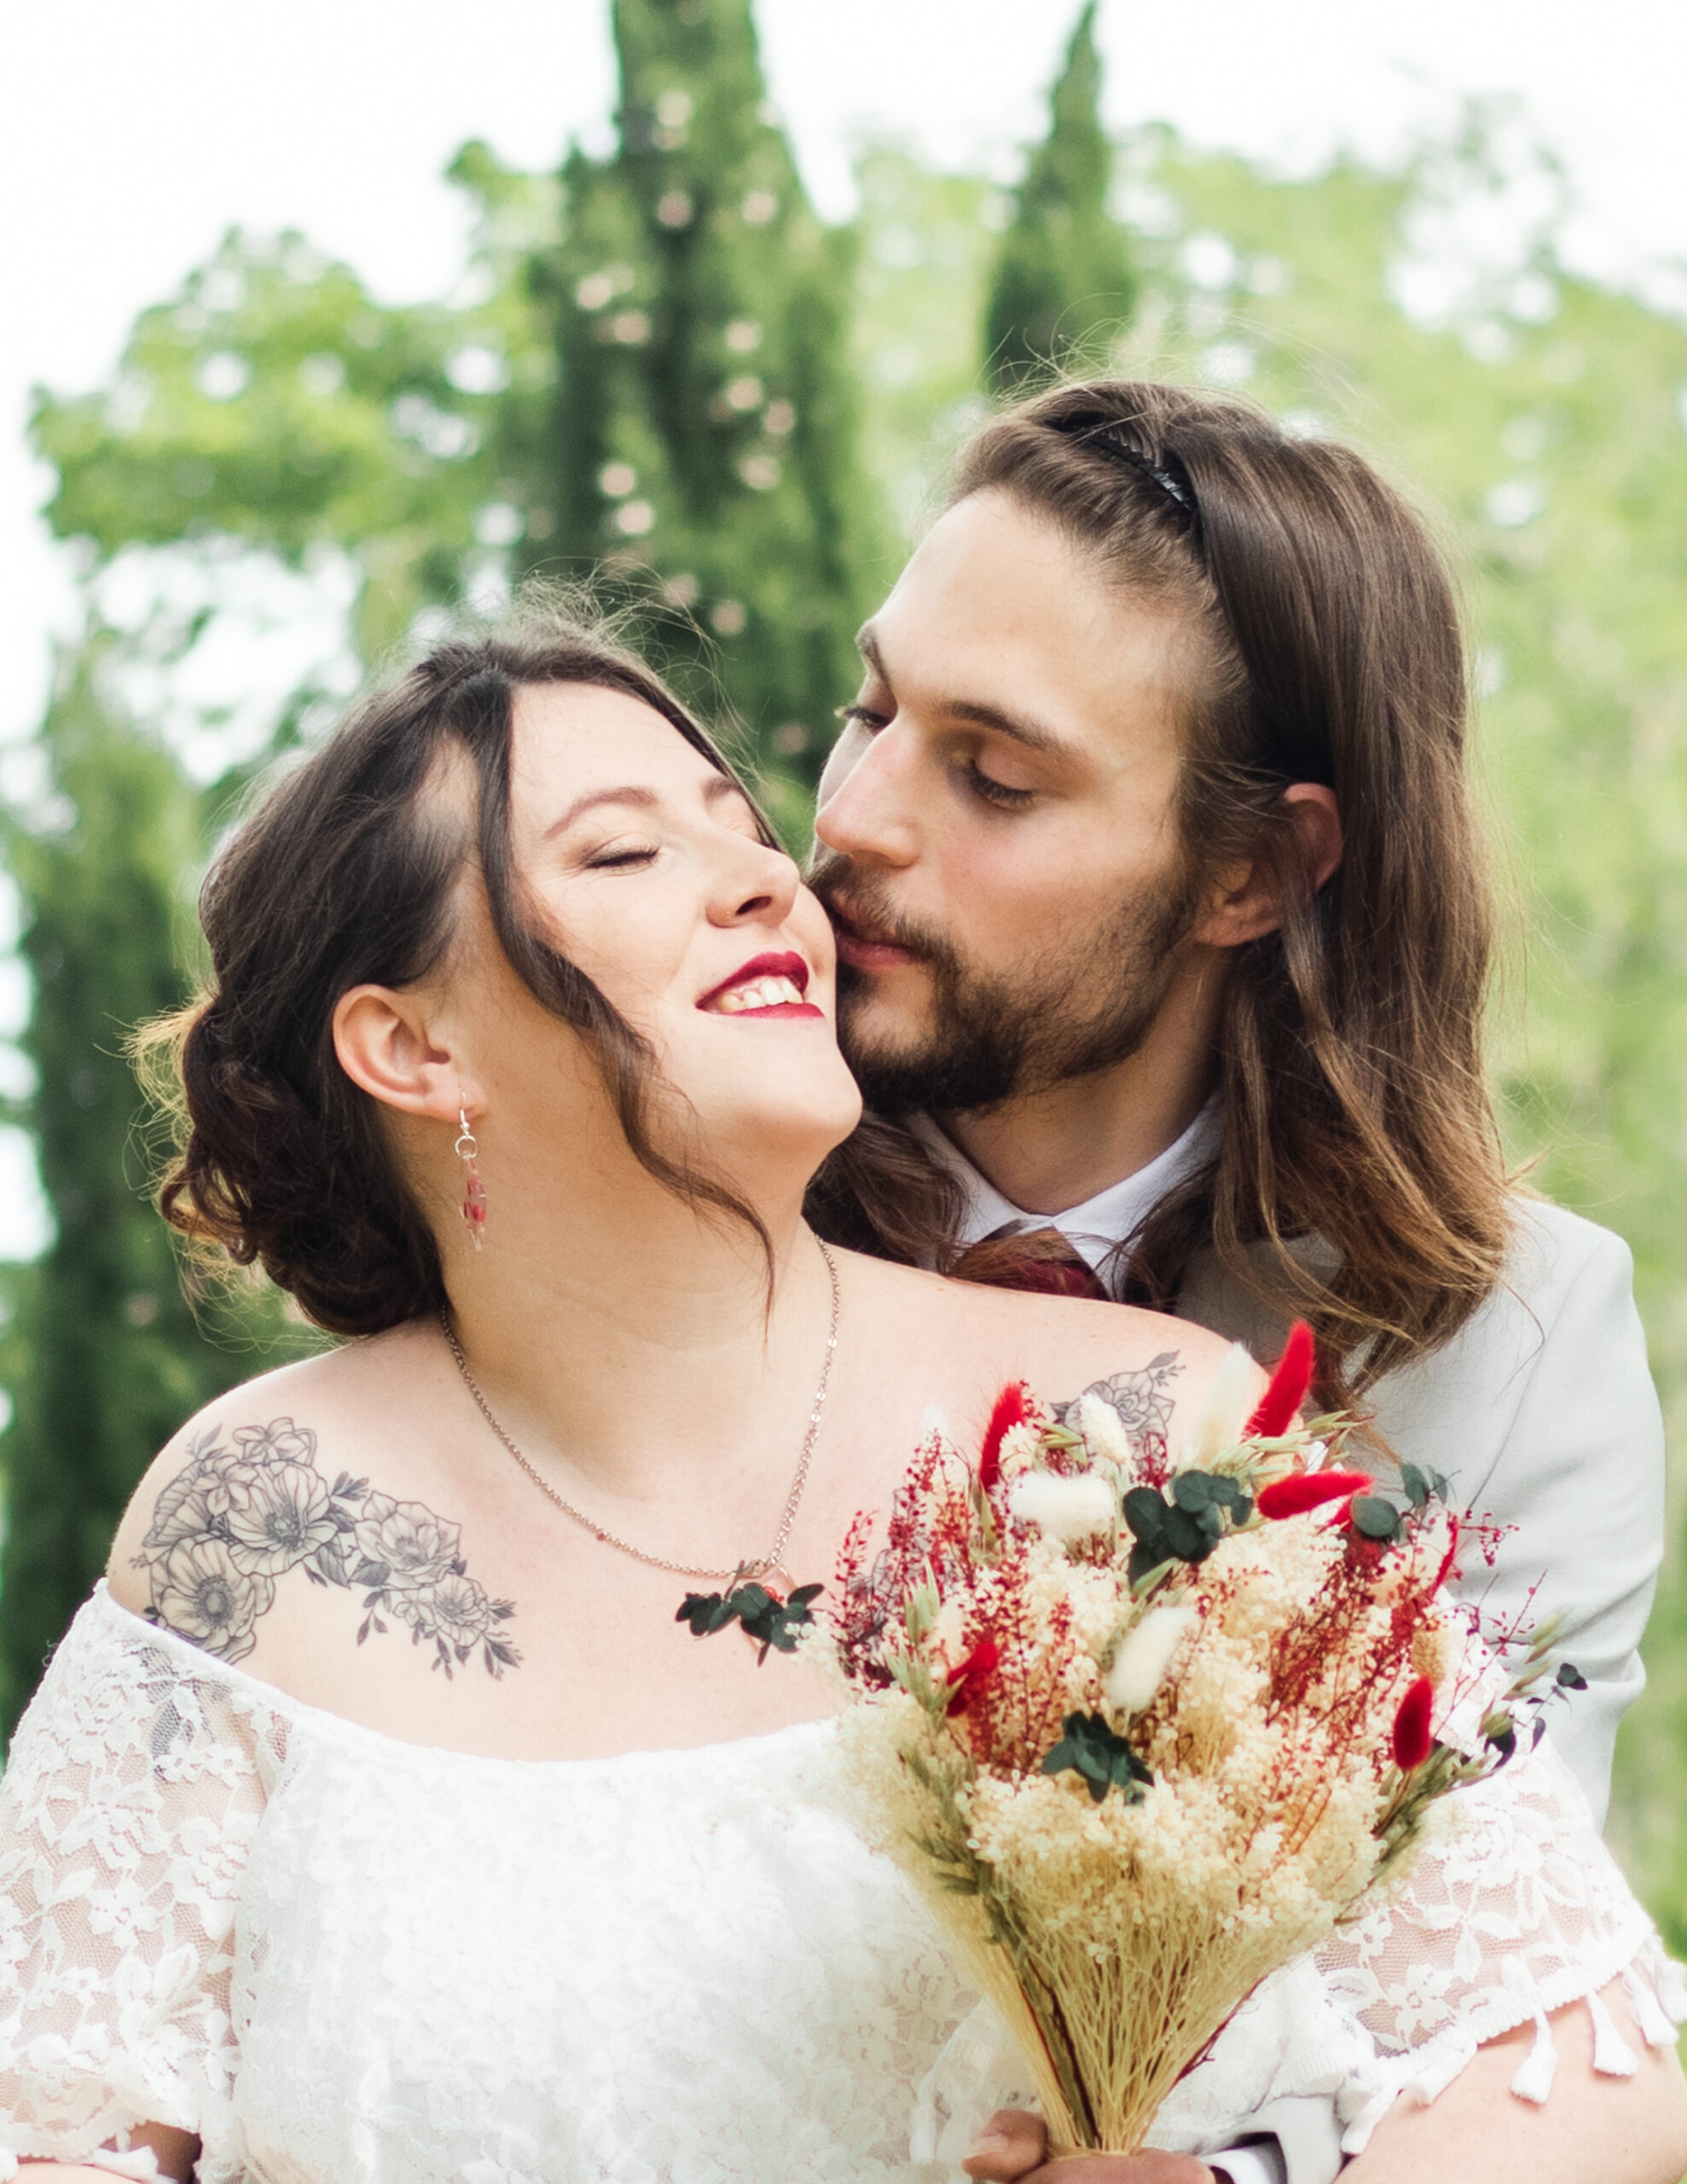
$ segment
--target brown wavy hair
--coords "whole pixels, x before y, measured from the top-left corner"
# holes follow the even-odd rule
[[[1179,799],[1181,840],[1197,869],[1266,859],[1284,908],[1279,929],[1231,951],[1218,1049],[1223,1141],[1215,1159],[1158,1206],[1122,1250],[1130,1300],[1170,1309],[1205,1252],[1246,1292],[1317,1329],[1324,1398],[1339,1403],[1453,1335],[1499,1282],[1509,1232],[1507,1178],[1483,1066],[1480,1034],[1493,947],[1490,899],[1465,777],[1467,693],[1458,616],[1450,576],[1422,520],[1360,456],[1328,440],[1292,438],[1253,406],[1161,384],[1099,381],[1064,386],[1017,403],[985,425],[959,454],[948,504],[994,489],[1052,522],[1122,588],[1167,602],[1203,634],[1204,658],[1188,700]],[[815,1217],[836,1234],[896,1256],[952,1263],[955,1205],[913,1139],[879,1118],[832,1159],[812,1199]],[[1342,866],[1320,889],[1303,860],[1281,793],[1307,781],[1334,790],[1345,833]],[[1107,448],[1120,441],[1193,491],[1197,520],[1143,469]]]
[[[467,863],[478,859],[496,935],[513,968],[537,1001],[577,1031],[597,1063],[629,1144],[648,1173],[702,1210],[748,1225],[771,1264],[769,1239],[756,1214],[722,1182],[654,1144],[650,1112],[661,1082],[647,1043],[542,932],[513,862],[510,840],[512,700],[519,688],[582,683],[622,692],[651,706],[720,772],[738,778],[710,738],[664,683],[603,625],[541,603],[501,629],[443,643],[394,683],[368,697],[322,746],[281,777],[235,833],[210,871],[199,904],[212,962],[209,987],[189,1008],[146,1029],[136,1041],[143,1072],[176,1112],[178,1145],[158,1195],[164,1218],[223,1263],[261,1267],[321,1327],[340,1334],[369,1334],[443,1307],[446,1295],[433,1232],[400,1176],[376,1102],[349,1080],[335,1055],[331,1020],[339,996],[366,981],[400,988],[427,974],[451,944],[456,882]],[[455,823],[423,790],[450,752],[467,757],[476,786],[475,809]]]

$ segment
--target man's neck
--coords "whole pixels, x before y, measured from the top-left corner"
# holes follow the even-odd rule
[[[1030,1214],[1056,1217],[1135,1174],[1167,1151],[1191,1126],[1206,1102],[1210,1085],[1205,1077],[1191,1072],[1174,1084],[1135,1081],[1128,1063],[981,1111],[943,1113],[934,1119],[984,1177],[1013,1205]]]
[[[1213,1089],[1224,969],[1206,950],[1191,949],[1184,957],[1140,1048],[1118,1064],[977,1111],[942,1112],[933,1118],[977,1169],[1011,1205],[1029,1213],[1054,1218],[1141,1170],[1175,1143],[1198,1116]]]

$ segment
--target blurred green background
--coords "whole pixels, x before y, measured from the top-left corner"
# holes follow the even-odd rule
[[[28,785],[3,815],[35,999],[22,1044],[32,1072],[0,1106],[34,1136],[55,1234],[38,1262],[3,1270],[6,1530],[0,1557],[0,1709],[9,1722],[96,1571],[134,1479],[188,1410],[308,1339],[272,1295],[191,1315],[146,1192],[153,1138],[122,1050],[127,1028],[191,990],[196,878],[255,771],[328,724],[361,671],[423,640],[461,601],[495,603],[526,572],[585,576],[641,610],[645,640],[753,761],[792,844],[806,840],[809,792],[853,674],[852,630],[892,580],[948,453],[998,387],[1081,363],[1245,392],[1299,429],[1350,438],[1427,508],[1464,584],[1480,703],[1479,764],[1507,909],[1506,968],[1495,996],[1493,1056],[1512,1146],[1542,1188],[1627,1237],[1671,1426],[1687,1401],[1687,329],[1562,268],[1561,178],[1503,112],[1481,109],[1389,173],[1348,163],[1296,180],[1192,150],[1163,128],[1110,139],[1098,120],[1099,70],[1086,10],[1018,187],[931,169],[892,142],[863,152],[859,217],[830,227],[813,215],[760,77],[748,0],[617,0],[612,14],[623,83],[613,151],[542,174],[513,171],[471,143],[450,171],[478,213],[472,262],[445,301],[392,309],[299,236],[237,234],[141,319],[103,386],[39,400],[32,433],[58,478],[49,520],[80,556],[86,629],[62,656]],[[1678,1951],[1687,1947],[1687,1614],[1677,1492],[1644,1697],[1623,1730],[1612,1838]],[[202,670],[230,613],[281,621],[304,601],[344,620],[344,636],[275,707],[159,705]],[[1522,205],[1529,241],[1491,267],[1444,247],[1452,224]]]

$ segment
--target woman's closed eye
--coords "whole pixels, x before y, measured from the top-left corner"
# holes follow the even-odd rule
[[[659,853],[656,847],[648,844],[613,842],[591,852],[583,862],[587,870],[627,870],[641,868],[652,863]]]

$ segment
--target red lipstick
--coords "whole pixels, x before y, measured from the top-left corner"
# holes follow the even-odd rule
[[[699,998],[697,1008],[714,1013],[765,1019],[775,1018],[823,1018],[823,1010],[804,1000],[797,1002],[782,1002],[762,1007],[727,1012],[710,1009],[710,1005],[729,990],[762,979],[782,978],[794,984],[799,994],[805,994],[811,972],[804,958],[793,952],[768,952],[754,956]]]

